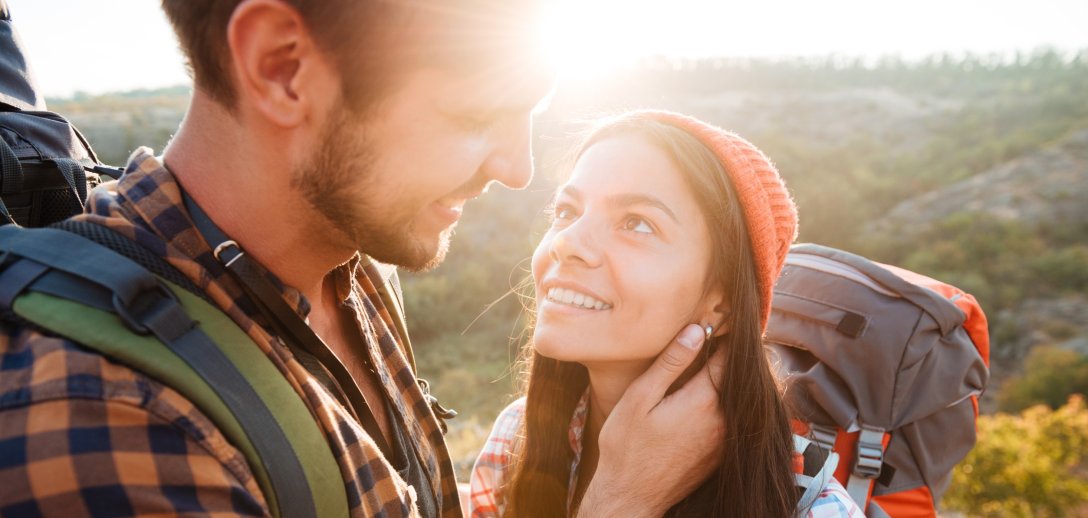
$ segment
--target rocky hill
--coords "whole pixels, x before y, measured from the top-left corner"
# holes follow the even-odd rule
[[[1088,130],[1081,130],[1074,133],[1051,147],[1033,151],[1002,165],[954,184],[904,201],[890,210],[887,216],[877,221],[868,228],[867,232],[909,236],[937,222],[958,214],[969,213],[999,220],[1016,221],[1032,226],[1088,225]]]

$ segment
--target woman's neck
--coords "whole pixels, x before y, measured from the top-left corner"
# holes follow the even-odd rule
[[[590,410],[583,439],[584,444],[587,438],[591,438],[595,442],[606,419],[632,382],[647,369],[649,363],[637,362],[618,364],[612,363],[606,364],[586,364],[589,380],[589,396]]]
[[[582,437],[582,451],[578,469],[578,483],[575,489],[574,506],[576,510],[594,473],[599,455],[598,441],[604,422],[632,382],[649,367],[649,362],[619,364],[611,363],[606,365],[598,364],[586,364],[589,380],[589,409]]]

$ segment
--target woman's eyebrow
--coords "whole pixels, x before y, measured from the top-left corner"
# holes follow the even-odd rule
[[[657,208],[663,212],[679,224],[680,222],[675,213],[662,201],[658,198],[649,194],[641,193],[622,193],[608,196],[606,200],[608,204],[620,207],[628,207],[638,205],[645,205]],[[563,196],[569,197],[579,202],[583,199],[583,193],[575,187],[570,185],[566,185],[557,192],[555,198],[557,199]]]
[[[554,199],[558,199],[564,196],[572,198],[576,201],[580,202],[583,198],[582,192],[578,189],[570,185],[565,185],[555,194]]]
[[[662,201],[658,198],[649,194],[637,193],[623,193],[607,197],[610,204],[622,207],[627,207],[637,205],[647,205],[659,209],[666,214],[677,223],[681,223],[675,213]]]

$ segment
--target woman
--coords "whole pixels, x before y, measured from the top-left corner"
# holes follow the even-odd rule
[[[726,434],[720,468],[694,494],[677,496],[669,515],[786,517],[792,515],[863,516],[840,485],[824,475],[818,488],[802,495],[794,471],[795,442],[781,395],[760,341],[770,312],[773,285],[796,233],[796,210],[778,174],[762,152],[741,138],[691,118],[667,112],[640,111],[606,121],[579,147],[571,176],[556,194],[552,225],[534,253],[532,268],[536,292],[536,315],[526,395],[503,411],[474,469],[471,482],[473,516],[574,516],[596,467],[598,434],[607,416],[631,382],[651,364],[663,344],[692,322],[708,330],[707,352],[724,348],[725,370],[718,384]]]

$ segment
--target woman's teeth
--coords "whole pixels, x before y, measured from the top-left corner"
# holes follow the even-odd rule
[[[609,309],[613,306],[604,303],[586,294],[567,289],[559,288],[552,288],[548,290],[546,298],[550,301],[581,308],[598,310]]]

